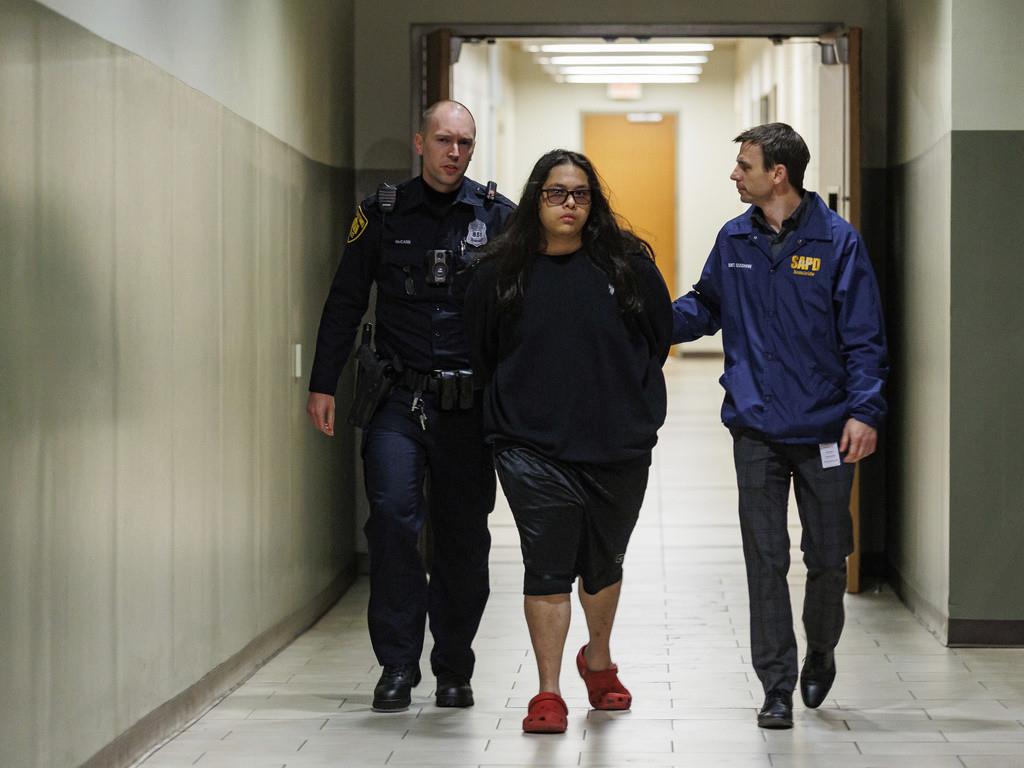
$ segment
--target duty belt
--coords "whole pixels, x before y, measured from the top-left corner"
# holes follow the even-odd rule
[[[468,369],[448,370],[437,369],[427,372],[404,367],[399,381],[399,385],[414,392],[429,392],[435,394],[441,391],[442,382],[450,379],[461,380],[468,379],[471,384],[473,377],[473,371]]]
[[[440,371],[425,372],[407,368],[403,368],[399,385],[414,392],[430,392],[435,394],[439,391],[440,385],[440,377],[434,375],[440,373]]]
[[[417,410],[419,397],[426,391],[438,396],[439,406],[442,411],[461,410],[470,410],[474,405],[473,371],[468,369],[448,370],[436,370],[425,372],[405,367],[402,371],[399,385],[411,391],[414,395],[413,409]]]

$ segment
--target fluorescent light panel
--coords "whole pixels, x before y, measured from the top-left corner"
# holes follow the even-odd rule
[[[567,44],[547,44],[527,46],[530,52],[550,53],[583,54],[650,53],[690,53],[709,52],[714,50],[714,46],[709,43],[646,43],[634,44],[618,43],[588,44],[571,43]]]
[[[696,83],[700,78],[696,75],[622,75],[610,74],[608,75],[559,75],[557,80],[570,83],[589,83],[594,84],[625,83],[675,84],[680,83]]]
[[[700,75],[703,69],[698,66],[568,66],[556,68],[559,74],[572,75]]]
[[[608,56],[598,55],[583,55],[571,56],[561,56],[543,57],[539,59],[542,63],[558,66],[591,65],[699,65],[707,63],[709,57],[701,55],[613,55]]]

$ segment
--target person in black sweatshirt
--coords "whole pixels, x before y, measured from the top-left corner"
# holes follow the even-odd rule
[[[524,562],[524,609],[538,666],[540,692],[532,699],[522,728],[529,733],[561,733],[567,728],[567,710],[558,685],[562,653],[570,621],[572,583],[580,576],[579,594],[590,638],[575,659],[594,709],[629,709],[632,696],[619,680],[608,644],[621,589],[623,558],[645,494],[652,451],[666,413],[666,393],[662,367],[669,351],[672,323],[670,298],[648,244],[618,224],[593,165],[583,154],[555,149],[537,161],[505,233],[485,252],[467,292],[464,314],[474,370],[484,374],[484,433],[494,449],[498,476],[518,526]]]

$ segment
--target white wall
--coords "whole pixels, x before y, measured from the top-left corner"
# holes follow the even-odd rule
[[[319,436],[305,419],[306,380],[292,374],[292,344],[302,342],[308,366],[319,314],[345,231],[335,212],[350,205],[345,174],[306,156],[171,75],[30,0],[1,0],[0,7],[0,453],[0,766],[15,768],[62,768],[81,764],[170,700],[190,691],[142,732],[157,739],[181,725],[263,659],[239,654],[255,640],[291,628],[328,592],[336,595],[352,570],[351,447]],[[230,672],[210,675],[232,658],[239,662]]]
[[[952,130],[1020,130],[1024,125],[1024,93],[1021,81],[1021,23],[1024,6],[1019,0],[973,0],[969,3],[953,3],[951,10],[956,36],[949,67],[952,79]]]
[[[453,68],[452,94],[454,99],[466,105],[474,116],[477,126],[477,145],[468,175],[482,183],[492,180],[498,181],[500,192],[511,198],[518,197],[518,189],[505,184],[510,176],[513,164],[511,137],[511,123],[515,115],[515,85],[510,79],[508,51],[508,43],[493,43],[463,44],[459,61]]]
[[[335,166],[352,167],[352,126],[343,106],[352,100],[352,0],[174,0],[41,0],[47,6],[103,38],[146,59],[312,159]]]
[[[760,98],[775,88],[777,94],[775,120],[789,124],[802,136],[810,151],[811,158],[805,173],[805,188],[822,192],[819,177],[820,159],[824,151],[820,129],[819,102],[819,50],[817,44],[793,40],[774,46],[770,41],[745,39],[739,42],[737,50],[735,107],[738,122],[743,129],[760,124]],[[842,135],[823,137],[829,147],[842,146]]]

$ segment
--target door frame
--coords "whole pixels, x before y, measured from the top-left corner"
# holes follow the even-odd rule
[[[845,32],[847,26],[840,22],[827,21],[823,22],[757,23],[610,24],[504,23],[430,23],[412,24],[410,30],[410,77],[409,114],[410,136],[418,129],[419,118],[427,104],[423,103],[427,92],[436,92],[433,86],[428,85],[428,73],[433,64],[427,59],[447,55],[450,64],[457,63],[462,42],[509,38],[535,38],[584,37],[605,38],[696,37],[700,38],[733,37],[784,39],[790,37],[835,37]],[[439,40],[438,32],[448,32],[448,51],[430,51],[430,42]],[[410,148],[410,169],[413,175],[419,172],[419,156]]]
[[[860,229],[863,119],[861,107],[861,67],[862,29],[837,22],[803,22],[783,23],[766,22],[762,23],[602,24],[567,24],[537,23],[507,24],[495,23],[457,24],[433,23],[411,25],[411,55],[410,124],[415,132],[429,92],[438,94],[437,84],[429,83],[428,73],[440,65],[449,67],[458,61],[461,44],[464,40],[476,42],[501,38],[557,38],[561,37],[630,38],[710,38],[723,37],[764,38],[779,40],[791,37],[816,37],[823,41],[844,38],[848,41],[846,60],[840,62],[847,67],[848,117],[844,124],[847,190],[845,196],[848,203],[847,218],[854,227]],[[861,588],[860,465],[855,468],[850,507],[854,533],[854,551],[848,558],[847,591],[857,593]],[[419,173],[419,156],[410,148],[412,175]],[[440,78],[448,92],[440,91],[441,96],[450,96],[450,75]],[[446,40],[448,44],[442,52],[438,50],[438,40]]]

